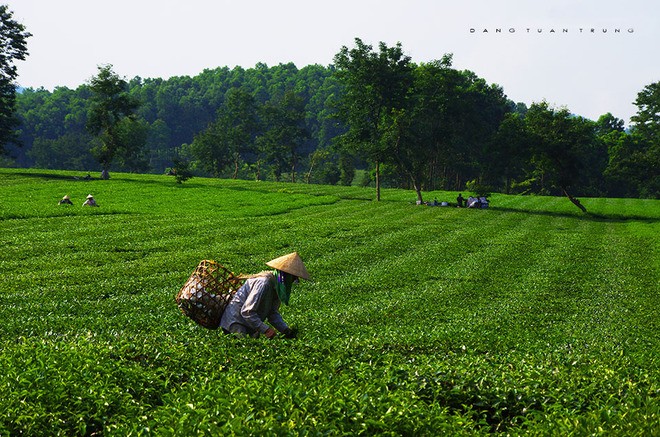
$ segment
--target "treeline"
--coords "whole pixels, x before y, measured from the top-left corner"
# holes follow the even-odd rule
[[[448,55],[436,62],[416,64],[402,54],[401,47],[378,46],[378,51],[356,39],[355,48],[342,48],[331,66],[310,65],[299,69],[293,64],[209,69],[193,77],[174,77],[166,80],[134,78],[126,82],[125,92],[139,102],[132,121],[118,134],[126,145],[112,162],[111,170],[160,173],[185,169],[195,175],[337,184],[357,183],[416,189],[419,193],[435,189],[544,194],[621,197],[658,197],[660,192],[658,130],[659,84],[650,84],[636,96],[639,111],[628,130],[623,121],[607,113],[594,122],[573,114],[566,108],[552,108],[542,101],[529,105],[509,101],[501,87],[488,83],[473,72],[455,70]],[[24,89],[16,97],[22,147],[7,147],[14,161],[4,160],[3,165],[100,172],[99,156],[93,152],[95,140],[89,129],[90,103],[93,99],[89,83],[76,88]],[[362,181],[355,181],[356,169],[364,169]]]
[[[307,136],[298,152],[305,156],[319,148],[329,148],[333,138],[341,132],[340,124],[329,117],[329,103],[339,92],[339,86],[333,77],[331,68],[313,65],[298,69],[293,63],[269,67],[261,63],[249,69],[239,67],[209,69],[194,77],[174,77],[167,80],[134,78],[127,82],[127,92],[141,103],[136,112],[137,120],[130,135],[143,146],[129,156],[118,156],[112,167],[114,171],[148,172],[161,173],[172,166],[175,159],[181,157],[195,161],[194,156],[189,156],[191,143],[217,120],[218,113],[225,108],[229,96],[239,90],[250,95],[258,106],[272,105],[292,93],[302,102],[304,113],[302,122]],[[20,120],[19,136],[21,147],[8,148],[18,166],[89,171],[100,171],[101,165],[89,149],[93,139],[87,128],[92,96],[89,84],[84,84],[75,89],[60,86],[52,91],[41,89],[24,89],[17,95],[17,115]],[[203,163],[193,162],[197,174],[224,176],[223,172],[208,172]],[[240,177],[249,177],[249,170],[241,168]]]

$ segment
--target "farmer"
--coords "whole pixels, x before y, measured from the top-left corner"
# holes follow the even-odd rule
[[[251,276],[245,283],[234,295],[224,311],[220,324],[224,332],[257,337],[262,334],[271,339],[277,335],[275,329],[283,334],[287,338],[295,338],[296,330],[289,327],[284,321],[279,312],[281,301],[288,305],[292,284],[298,282],[298,278],[309,279],[309,275],[297,251],[266,262],[266,265],[276,270],[266,271]],[[267,319],[272,327],[263,322]]]
[[[459,194],[456,200],[457,200],[457,207],[462,208],[465,199],[462,197],[462,193],[459,193]]]
[[[83,204],[83,206],[99,207],[95,200],[93,196],[90,194],[86,197],[86,201]]]
[[[66,195],[57,203],[60,205],[73,205],[73,204],[68,195]]]

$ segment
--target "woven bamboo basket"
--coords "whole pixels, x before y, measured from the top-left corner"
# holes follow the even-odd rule
[[[175,299],[178,306],[183,313],[199,324],[210,329],[215,329],[219,326],[223,312],[235,292],[243,284],[244,280],[233,273],[227,268],[212,260],[202,260],[188,280],[178,293]]]

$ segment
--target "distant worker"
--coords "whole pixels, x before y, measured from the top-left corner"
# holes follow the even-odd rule
[[[276,270],[266,271],[250,276],[234,295],[224,311],[220,324],[224,332],[228,334],[249,335],[255,338],[262,334],[270,340],[277,335],[276,329],[287,338],[296,338],[297,331],[286,324],[279,312],[280,303],[288,304],[292,286],[300,278],[309,280],[309,275],[297,251],[266,262],[266,265]],[[267,319],[271,327],[263,322]]]
[[[86,200],[83,204],[83,206],[99,207],[95,200],[93,196],[90,194],[89,194],[86,199]]]
[[[459,208],[463,207],[464,199],[462,196],[462,193],[459,193],[459,194],[456,200],[457,200],[457,205]]]
[[[60,205],[73,205],[73,204],[68,195],[66,195],[57,203]]]

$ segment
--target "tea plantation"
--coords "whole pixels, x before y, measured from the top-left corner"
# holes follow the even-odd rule
[[[493,195],[489,210],[415,206],[413,192],[385,189],[382,202],[374,202],[374,189],[195,178],[177,185],[172,177],[113,173],[110,181],[74,179],[74,172],[0,169],[0,435],[486,435],[660,435],[660,200],[581,198],[590,213],[584,214],[564,198]],[[283,319],[300,330],[297,340],[237,338],[198,326],[179,311],[173,298],[201,259],[215,259],[240,274],[261,271],[268,260],[293,251],[300,252],[313,279],[294,288],[290,305],[282,308]],[[453,201],[458,193],[433,192],[426,197]],[[81,207],[86,195],[92,193],[101,207]],[[71,195],[74,206],[56,205],[65,194]]]

